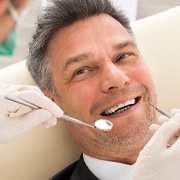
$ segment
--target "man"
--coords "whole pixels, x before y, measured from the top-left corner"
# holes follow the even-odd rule
[[[124,16],[122,12],[118,12],[108,0],[55,0],[53,4],[47,8],[45,13],[39,18],[37,30],[30,45],[30,51],[27,63],[28,68],[35,80],[46,96],[56,103],[63,111],[66,114],[81,120],[92,125],[98,119],[108,119],[114,124],[113,128],[110,132],[105,132],[74,124],[70,122],[65,122],[68,128],[74,137],[79,147],[83,154],[78,162],[76,162],[52,179],[121,179],[129,179],[133,170],[133,165],[136,161],[139,154],[151,137],[151,133],[149,129],[150,124],[157,122],[154,109],[147,102],[156,105],[156,94],[153,82],[150,73],[138,51],[128,20]],[[157,142],[159,135],[163,134],[162,130],[167,129],[167,122],[155,136]],[[149,146],[146,146],[145,151],[142,151],[140,158],[149,153]],[[154,145],[154,137],[149,145]],[[142,176],[143,172],[138,175],[141,178],[148,176]],[[152,180],[151,172],[148,172]],[[158,158],[154,159],[158,163]],[[149,170],[147,165],[146,171]],[[177,164],[180,161],[176,160]]]
[[[54,5],[50,6],[43,15],[39,18],[37,30],[30,45],[30,53],[28,59],[27,65],[33,77],[46,96],[47,96],[60,106],[64,113],[88,123],[93,124],[95,120],[104,118],[110,120],[114,125],[112,131],[108,132],[103,132],[91,129],[67,122],[66,125],[76,140],[80,150],[84,153],[85,161],[89,161],[90,157],[101,159],[107,161],[119,162],[131,165],[135,162],[141,150],[151,137],[149,128],[150,124],[156,122],[155,113],[154,109],[144,102],[150,102],[156,105],[156,94],[150,73],[143,60],[137,48],[131,28],[127,19],[122,12],[118,12],[109,1],[97,0],[88,0],[84,1],[78,0],[54,1]],[[88,168],[92,171],[96,171],[91,167]]]

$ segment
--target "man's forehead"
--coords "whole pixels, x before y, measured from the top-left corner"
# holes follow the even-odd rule
[[[75,31],[76,29],[81,32],[82,31],[87,30],[87,28],[91,27],[93,29],[97,27],[101,29],[98,30],[102,31],[104,30],[104,26],[111,26],[112,29],[114,25],[115,30],[117,27],[118,26],[124,30],[127,31],[122,25],[121,23],[114,18],[107,14],[101,13],[101,14],[90,16],[84,19],[81,19],[77,20],[74,22],[65,26],[61,27],[56,31],[52,37],[56,36],[56,34],[63,34],[64,32],[71,31]]]
[[[101,14],[96,16],[90,17],[87,19],[78,21],[75,23],[59,30],[53,36],[49,44],[48,50],[52,56],[55,56],[55,53],[60,54],[61,52],[61,57],[65,55],[67,57],[62,57],[67,59],[69,59],[67,64],[69,64],[69,62],[75,61],[79,61],[79,59],[86,58],[90,57],[91,52],[89,51],[85,52],[87,46],[87,49],[92,49],[92,46],[94,42],[99,42],[105,41],[110,42],[108,46],[112,46],[112,49],[120,49],[129,44],[133,45],[134,44],[133,40],[131,43],[131,37],[129,34],[122,25],[113,18],[110,16],[105,14]],[[117,39],[117,41],[116,41],[116,37],[121,37],[119,36],[125,37],[123,41]],[[111,28],[111,24],[110,26],[109,24],[110,19],[111,20],[116,22],[112,22],[114,28]],[[94,23],[94,26],[90,26],[91,22]],[[102,20],[105,22],[103,22],[98,20]],[[74,57],[71,57],[71,53],[72,55]],[[114,42],[114,38],[116,42]],[[84,51],[81,49],[85,49]],[[98,44],[96,43],[93,45]],[[116,27],[119,26],[119,28]]]

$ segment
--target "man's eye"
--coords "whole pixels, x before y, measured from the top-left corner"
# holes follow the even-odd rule
[[[81,69],[77,71],[76,74],[76,75],[80,75],[85,73],[89,71],[86,69]]]
[[[128,54],[123,54],[118,57],[117,60],[118,61],[119,61],[126,58],[130,56],[130,54],[126,53]]]

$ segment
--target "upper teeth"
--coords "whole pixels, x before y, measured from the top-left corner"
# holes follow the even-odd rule
[[[111,114],[118,110],[118,109],[122,108],[126,106],[135,104],[135,99],[131,99],[133,100],[129,100],[125,102],[115,106],[114,107],[109,109],[104,112],[106,114]]]

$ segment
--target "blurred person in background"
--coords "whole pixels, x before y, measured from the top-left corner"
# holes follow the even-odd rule
[[[16,48],[17,36],[17,26],[22,19],[25,15],[27,11],[30,0],[0,0],[0,56],[11,56],[14,54],[15,46]]]

